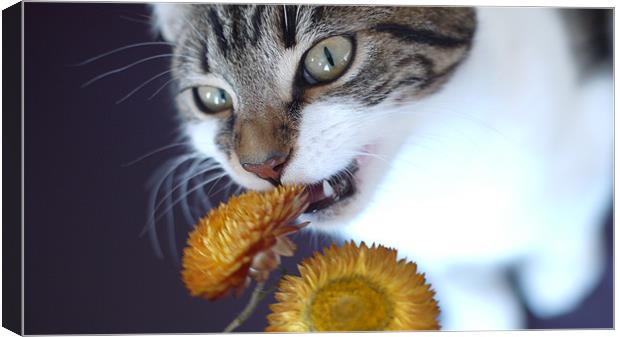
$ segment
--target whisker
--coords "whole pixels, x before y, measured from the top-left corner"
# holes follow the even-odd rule
[[[195,199],[198,203],[199,205],[199,209],[204,211],[200,211],[199,217],[202,217],[206,211],[208,211],[214,207],[210,197],[206,194],[203,188],[201,188],[196,191],[197,195]],[[188,223],[188,224],[192,229],[194,225],[193,223]],[[214,174],[212,176],[215,176],[215,172]],[[210,179],[211,175],[210,177],[206,179]]]
[[[118,16],[122,19],[132,22],[148,25],[150,25],[150,22],[148,21],[138,19],[129,17],[129,16],[122,15]]]
[[[346,154],[358,156],[363,156],[370,157],[382,160],[383,161],[388,162],[388,160],[384,157],[377,154],[367,152],[357,151],[347,151],[343,153]]]
[[[212,196],[211,192],[213,189],[223,177],[227,176],[225,174],[221,176],[220,176],[213,184],[207,192],[207,196],[209,197],[213,197]],[[217,191],[214,192],[214,193],[215,194]]]
[[[230,198],[232,196],[230,192],[231,187],[235,186],[234,185],[234,182],[231,180],[229,180],[226,184],[223,189],[224,191],[225,198]]]
[[[166,150],[169,149],[180,146],[192,144],[188,141],[185,141],[185,142],[169,144],[151,151],[146,154],[139,157],[127,163],[121,165],[121,167],[127,167],[135,164],[153,155]]]
[[[225,193],[228,196],[232,195],[231,194],[231,190],[230,190],[234,185],[233,181],[231,180],[230,180],[227,185]]]
[[[191,175],[191,176],[187,177],[187,179],[191,179],[200,175],[206,173],[210,171],[216,170],[220,168],[218,164],[212,164],[212,165]],[[181,182],[180,184],[176,185],[169,193],[164,196],[164,198],[166,198],[171,194],[180,188],[181,188],[182,184]],[[157,212],[160,207],[164,204],[161,200],[155,207],[154,212]],[[209,181],[211,180],[206,180]]]
[[[147,80],[127,94],[127,95],[120,99],[115,102],[116,104],[120,104],[121,103],[130,97],[144,87],[155,80],[175,70],[169,69],[154,76]]]
[[[212,188],[217,185],[217,184],[222,178],[226,176],[226,173],[225,175],[221,177],[214,183],[209,191],[209,192],[207,192],[209,196],[211,196],[210,192]],[[221,191],[225,189],[228,184],[223,187],[218,189],[219,190],[214,191],[213,194],[216,194]]]
[[[149,101],[151,100],[158,94],[166,87],[172,82],[177,79],[175,79],[174,77],[167,81],[152,94],[148,99]]]
[[[222,173],[222,175],[206,181],[201,183],[198,185],[189,190],[185,195],[178,198],[167,208],[160,213],[160,214],[156,219],[155,217],[155,222],[156,222],[164,216],[172,208],[182,200],[188,195],[205,186],[215,179],[216,178],[218,178],[218,180],[227,175],[226,173]]]
[[[187,191],[188,185],[193,177],[189,177],[192,172],[202,165],[205,161],[195,160],[188,169],[186,174],[183,178],[184,180],[180,183],[180,187],[179,194],[184,195]],[[185,218],[186,222],[191,223],[190,224],[194,222],[193,216],[190,209],[186,198],[181,204],[182,211]]]
[[[169,250],[173,261],[177,266],[179,258],[176,249],[176,236],[174,222],[174,213],[172,208],[167,214],[166,219],[167,223],[168,245]],[[172,185],[174,174],[172,174],[166,181],[166,189],[170,189]],[[166,199],[166,203],[170,204],[172,200],[171,196]]]
[[[85,60],[76,64],[70,65],[68,66],[74,66],[76,67],[85,65],[93,62],[102,58],[119,52],[125,50],[143,46],[162,45],[175,46],[175,44],[169,42],[159,41],[152,41],[146,42],[136,43],[117,48],[113,50],[100,54]]]
[[[152,15],[150,15],[142,13],[136,13],[136,15],[140,16],[150,21],[151,20],[153,19]]]
[[[389,168],[393,168],[394,167],[394,163],[389,160],[385,157],[377,154],[361,151],[346,151],[348,152],[343,152],[344,155],[351,155],[365,157],[375,158],[387,164]],[[350,174],[351,178],[355,176],[352,174]],[[349,171],[348,168],[347,171]]]
[[[166,54],[161,54],[148,57],[134,62],[128,65],[118,68],[112,70],[105,73],[99,75],[93,78],[80,86],[84,88],[97,81],[104,78],[131,68],[135,66],[151,60],[167,57],[171,57],[176,54],[171,53]]]
[[[312,244],[311,247],[313,247],[313,250],[319,250],[320,248],[319,244],[319,240],[318,235],[316,235],[312,232],[310,232],[309,235],[310,235]]]
[[[151,212],[152,206],[155,202],[159,188],[161,187],[161,183],[164,181],[168,174],[165,174],[163,179],[157,184],[157,189],[149,195],[147,203],[147,215],[148,213],[147,223],[139,235],[141,237],[148,232],[148,237],[155,254],[159,259],[163,258],[163,252],[159,243],[159,239],[157,233],[157,229],[153,226],[150,225],[151,217]],[[163,170],[163,167],[156,171],[154,175],[158,175],[159,172]]]
[[[148,232],[153,248],[155,251],[157,256],[164,257],[160,247],[154,220],[155,213],[154,208],[157,201],[157,196],[166,177],[185,161],[196,157],[196,153],[179,157],[169,161],[154,173],[147,183],[150,185],[155,185],[148,199],[147,206],[147,211],[148,217],[145,225],[139,235],[141,237]]]
[[[186,127],[183,123],[178,123],[170,132],[165,135],[168,137],[172,137],[173,144],[182,144],[183,142],[187,143],[189,149],[190,148],[192,144],[201,144],[206,142],[191,140],[187,134],[184,131]],[[196,155],[200,155],[197,152]]]
[[[199,199],[200,203],[202,209],[209,210],[213,208],[213,205],[210,199],[206,194],[204,190],[205,189],[198,189],[197,192],[198,196],[196,197]]]

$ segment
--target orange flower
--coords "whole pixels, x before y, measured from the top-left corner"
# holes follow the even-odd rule
[[[369,248],[362,242],[359,248],[353,243],[348,243],[341,247],[333,246],[303,261],[299,267],[300,277],[286,276],[279,286],[279,291],[275,296],[278,303],[270,305],[272,312],[268,317],[269,325],[266,331],[279,332],[346,331],[413,330],[432,330],[439,329],[437,318],[439,310],[433,291],[425,281],[424,274],[418,274],[415,263],[396,259],[396,250],[374,245]]]
[[[286,236],[299,230],[304,224],[296,226],[291,225],[292,221],[308,207],[308,193],[300,186],[281,186],[267,193],[249,192],[230,199],[227,204],[222,204],[200,220],[195,229],[189,236],[188,245],[184,250],[182,278],[192,296],[200,296],[206,299],[213,300],[225,295],[231,290],[235,290],[236,295],[240,294],[250,282],[250,276],[259,281],[266,280],[270,272],[280,264],[280,256],[291,256],[296,247]]]

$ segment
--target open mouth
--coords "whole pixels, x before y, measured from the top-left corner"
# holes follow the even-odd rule
[[[306,186],[310,194],[310,204],[304,213],[312,213],[327,208],[348,197],[349,197],[355,193],[355,182],[353,174],[360,168],[354,159],[346,168],[326,179],[325,179],[318,183]]]

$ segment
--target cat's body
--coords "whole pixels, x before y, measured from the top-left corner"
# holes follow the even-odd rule
[[[191,60],[206,54],[207,65],[177,58],[175,65],[180,87],[211,86],[228,91],[233,108],[202,116],[187,93],[178,97],[180,111],[189,117],[185,128],[197,151],[216,159],[238,184],[251,189],[268,189],[276,182],[322,185],[323,178],[343,185],[341,201],[302,217],[312,222],[310,227],[346,239],[374,242],[397,248],[402,255],[417,262],[436,290],[442,311],[442,327],[449,329],[494,329],[523,327],[523,316],[517,298],[506,277],[506,270],[514,270],[526,300],[534,312],[544,316],[569,310],[593,288],[602,271],[600,227],[611,197],[612,139],[611,73],[581,74],[558,13],[548,9],[485,8],[446,11],[429,8],[417,12],[410,8],[406,16],[377,6],[358,12],[360,22],[350,22],[346,6],[333,13],[311,7],[281,9],[278,5],[267,9],[155,6],[155,15],[165,37],[178,45],[176,52]],[[352,60],[342,75],[323,85],[300,79],[301,58],[318,42],[338,34],[353,34]],[[264,167],[275,153],[286,153],[276,166]],[[354,178],[332,178],[350,173]],[[325,186],[320,196],[329,195]]]
[[[507,268],[514,268],[533,311],[542,316],[564,312],[575,305],[596,285],[603,268],[603,247],[599,225],[603,224],[611,195],[612,121],[611,77],[609,73],[581,82],[577,81],[577,71],[556,12],[538,9],[489,9],[478,11],[478,31],[468,58],[440,91],[408,108],[411,115],[402,131],[407,136],[369,204],[352,212],[357,215],[343,230],[345,237],[378,242],[399,248],[401,253],[417,261],[438,290],[438,296],[445,309],[446,328],[481,329],[523,327],[524,320],[506,277]]]

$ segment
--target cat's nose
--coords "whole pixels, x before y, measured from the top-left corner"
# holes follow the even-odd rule
[[[289,156],[280,154],[275,154],[270,157],[266,160],[261,163],[242,163],[242,167],[247,171],[255,174],[261,178],[266,180],[273,181],[279,183],[282,171]]]

